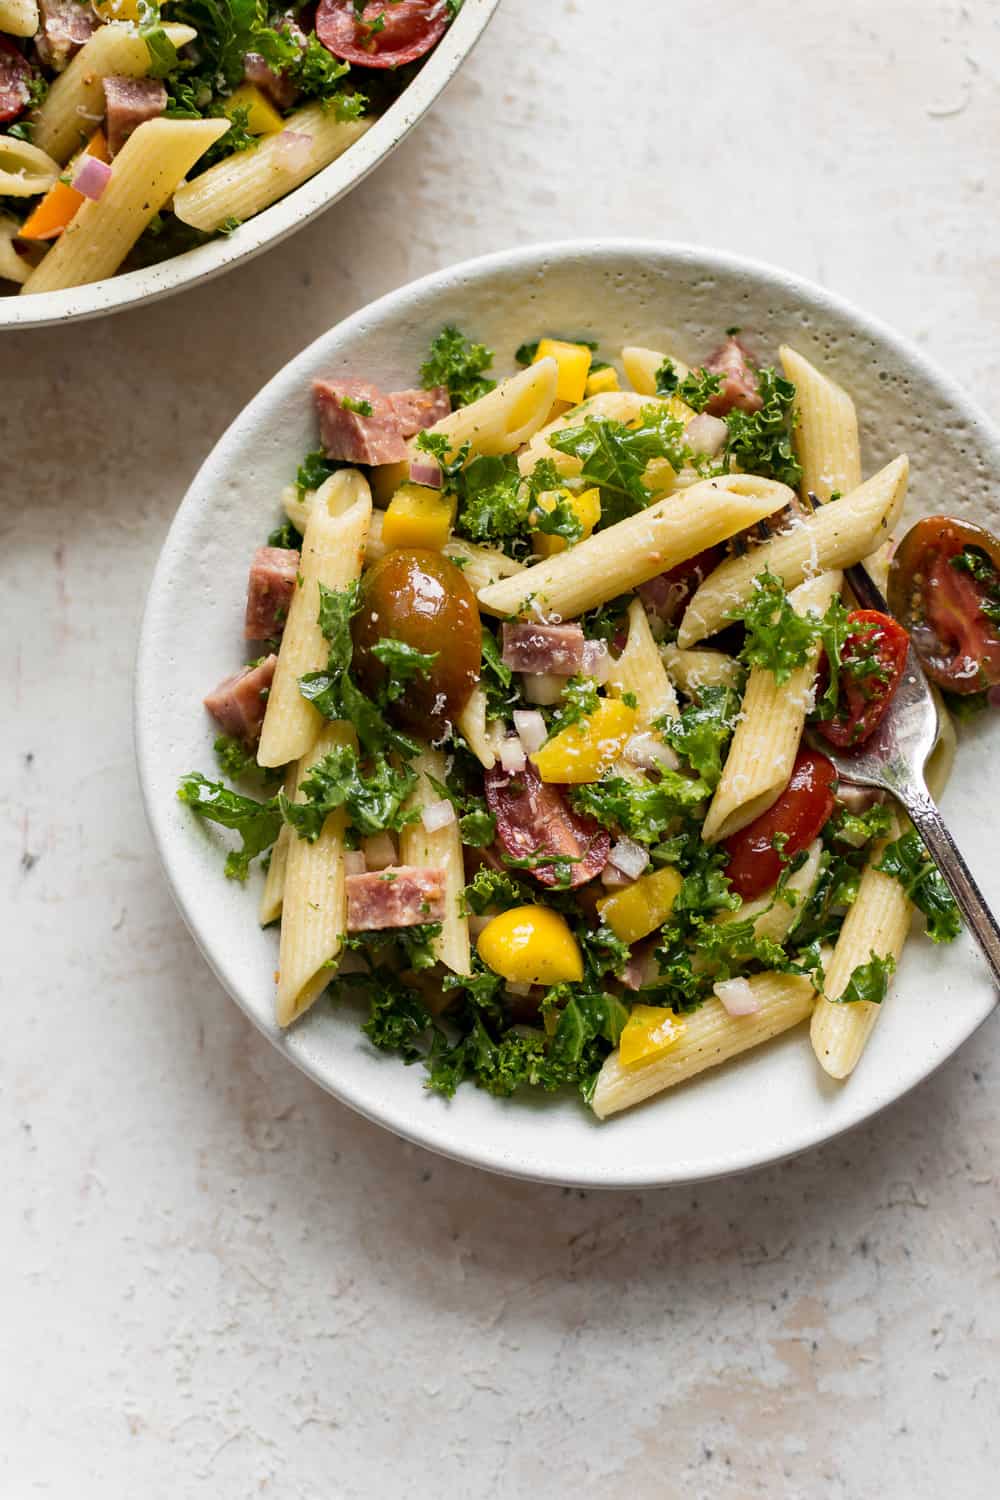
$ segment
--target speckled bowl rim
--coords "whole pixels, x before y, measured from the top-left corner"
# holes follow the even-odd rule
[[[393,291],[323,333],[268,382],[223,435],[198,472],[171,525],[152,579],[140,633],[134,676],[134,737],[139,781],[148,822],[173,897],[202,954],[224,989],[279,1051],[328,1092],[370,1120],[431,1151],[498,1174],[564,1186],[634,1190],[710,1180],[774,1165],[840,1136],[869,1121],[937,1071],[993,1012],[997,996],[985,990],[963,1015],[949,1042],[927,1058],[918,1075],[854,1096],[858,1107],[830,1127],[803,1128],[795,1138],[784,1137],[770,1150],[747,1150],[737,1141],[726,1155],[693,1171],[668,1164],[639,1172],[627,1160],[612,1174],[591,1170],[582,1151],[587,1136],[581,1132],[581,1160],[576,1170],[554,1172],[546,1167],[543,1155],[517,1158],[489,1143],[462,1137],[431,1111],[421,1117],[382,1098],[377,1106],[317,1066],[306,1047],[296,1043],[299,1027],[283,1032],[262,1022],[227,974],[224,961],[200,919],[193,897],[176,879],[170,849],[176,835],[151,790],[156,712],[154,618],[170,606],[163,589],[175,554],[182,552],[189,508],[196,504],[206,477],[224,470],[249,433],[256,429],[261,411],[276,388],[307,383],[318,347],[333,337],[346,342],[367,323],[404,313],[409,303],[447,283],[483,282],[500,272],[523,271],[525,276],[556,261],[596,258],[650,259],[712,273],[737,273],[777,292],[794,292],[815,314],[827,311],[913,367],[961,409],[964,419],[992,452],[992,464],[1000,474],[1000,432],[969,394],[920,350],[881,321],[807,279],[753,258],[679,242],[604,237],[533,244],[495,252],[444,268]]]
[[[280,242],[351,191],[395,149],[436,100],[477,43],[501,0],[466,0],[458,16],[405,91],[342,156],[279,201],[243,224],[235,235],[214,240],[161,263],[87,285],[54,292],[0,297],[0,331],[81,321],[158,300],[210,280]]]

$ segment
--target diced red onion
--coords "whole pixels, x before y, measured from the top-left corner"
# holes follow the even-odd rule
[[[347,876],[366,873],[367,864],[364,852],[360,850],[347,850],[344,854],[344,868]]]
[[[634,883],[633,879],[628,877],[609,860],[600,876],[601,883],[609,890],[619,890]]]
[[[411,460],[409,468],[409,477],[411,482],[438,490],[442,487],[443,478],[440,466],[431,458],[420,456]]]
[[[623,836],[610,847],[609,860],[623,873],[634,880],[643,874],[649,861],[648,853],[645,847],[632,839]]]
[[[421,815],[421,821],[426,831],[432,833],[446,827],[455,822],[456,818],[455,810],[451,801],[447,799],[442,799],[424,806]]]
[[[523,748],[528,755],[540,749],[549,735],[543,715],[537,710],[515,710],[513,714],[514,725]]]
[[[885,793],[876,788],[867,787],[840,778],[837,790],[837,799],[845,808],[849,814],[860,815],[877,803],[885,802]]]
[[[384,869],[393,865],[397,862],[397,852],[395,842],[389,832],[385,832],[366,837],[363,841],[363,848],[367,867],[371,870],[377,870]]]
[[[303,132],[284,130],[278,137],[275,147],[275,154],[280,166],[289,171],[299,171],[309,165],[313,142],[312,136]]]
[[[525,751],[518,737],[508,737],[502,742],[499,752],[500,761],[504,770],[509,773],[518,773],[524,770],[526,763]]]
[[[583,650],[583,661],[581,670],[583,675],[594,678],[598,682],[602,684],[606,682],[612,666],[612,661],[606,641],[601,640],[585,640]]]
[[[655,958],[654,944],[641,944],[633,949],[622,976],[624,985],[630,990],[637,991],[657,977],[658,967]]]
[[[468,924],[470,936],[473,940],[477,939],[483,931],[489,924],[493,920],[493,916],[485,914],[480,915],[470,914],[468,917]]]
[[[509,994],[519,997],[528,996],[531,992],[532,987],[530,983],[507,981],[505,987]]]
[[[713,987],[715,995],[719,998],[728,1014],[733,1017],[744,1016],[755,1013],[759,1006],[751,986],[746,978],[735,978],[715,983]]]
[[[684,443],[691,451],[713,458],[721,449],[727,439],[728,431],[726,423],[719,418],[703,412],[695,416],[684,429]]]
[[[112,166],[85,152],[78,160],[72,179],[73,188],[87,198],[93,201],[99,200],[105,191],[112,174]]]
[[[522,675],[522,685],[524,697],[529,702],[545,706],[550,706],[560,701],[566,682],[566,678],[546,673]]]
[[[658,736],[650,731],[644,731],[630,737],[624,748],[624,757],[633,765],[646,768],[660,767],[675,770],[679,767],[680,761],[673,749],[665,744]]]

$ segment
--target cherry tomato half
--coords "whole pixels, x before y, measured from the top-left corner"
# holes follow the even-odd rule
[[[370,0],[358,19],[353,0],[320,0],[314,29],[319,40],[334,56],[360,66],[381,69],[397,68],[424,55],[438,42],[449,24],[449,13],[445,0]]]
[[[1000,683],[1000,595],[1000,543],[991,533],[976,525],[944,516],[932,516],[919,521],[902,540],[891,562],[887,594],[891,609],[908,631],[927,675],[954,694],[967,695]]]
[[[815,839],[830,816],[834,805],[835,768],[823,754],[807,750],[798,753],[789,783],[774,804],[749,825],[724,841],[723,845],[729,857],[725,872],[741,899],[750,900],[775,886],[781,874],[783,861],[803,850]],[[777,835],[784,835],[779,852],[774,843]]]
[[[832,718],[818,722],[815,727],[831,745],[840,748],[856,747],[868,739],[885,716],[902,677],[909,647],[909,636],[896,620],[880,611],[858,610],[847,615],[852,628],[843,645],[838,690],[838,710]],[[829,666],[824,662],[820,677],[820,692],[824,691],[829,679]]]

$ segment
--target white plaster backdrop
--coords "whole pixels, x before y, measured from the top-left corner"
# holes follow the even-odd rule
[[[620,231],[716,244],[775,261],[852,297],[922,343],[1000,419],[996,216],[1000,6],[846,0],[832,5],[505,0],[481,47],[425,123],[357,193],[289,243],[198,292],[103,322],[5,337],[0,343],[0,594],[9,707],[0,786],[6,913],[2,989],[8,1020],[0,1062],[5,1198],[0,1223],[0,1496],[99,1496],[462,1497],[802,1497],[979,1500],[995,1490],[1000,1109],[994,1020],[928,1084],[860,1133],[773,1171],[692,1191],[589,1196],[497,1180],[426,1155],[353,1116],[280,1061],[216,986],[175,913],[151,851],[131,767],[129,673],[146,581],[175,505],[209,447],[258,386],[318,331],[392,286],[449,261],[525,240]]]

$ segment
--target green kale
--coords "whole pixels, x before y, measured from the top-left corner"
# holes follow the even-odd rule
[[[625,615],[632,600],[632,595],[622,595],[584,614],[579,621],[587,638],[611,642],[626,629]]]
[[[642,411],[638,426],[629,426],[617,420],[586,416],[581,426],[565,428],[550,436],[550,446],[558,451],[580,459],[582,463],[581,477],[586,484],[599,486],[601,493],[601,526],[608,526],[646,508],[653,496],[643,481],[647,466],[652,460],[665,460],[675,469],[682,468],[686,455],[682,424],[661,408],[649,407]]]
[[[500,544],[527,533],[531,502],[530,488],[522,480],[514,455],[478,455],[469,463],[454,486],[458,496],[455,531],[473,542]]]
[[[178,798],[190,807],[198,816],[240,833],[241,849],[228,853],[225,865],[226,877],[246,881],[251,860],[265,851],[275,842],[281,827],[281,812],[276,798],[261,802],[233,791],[218,782],[211,782],[199,773],[190,773],[182,779],[177,792]]]
[[[551,508],[539,507],[532,511],[530,518],[533,529],[539,533],[560,536],[571,546],[583,537],[583,525],[573,508],[567,496],[558,493]]]
[[[765,367],[758,371],[758,388],[763,404],[760,410],[750,414],[735,407],[725,418],[728,429],[726,456],[736,460],[742,470],[782,482],[796,489],[803,475],[792,444],[796,388],[793,383],[779,376],[773,368]]]
[[[957,937],[961,929],[959,912],[949,889],[936,865],[927,852],[918,833],[913,828],[885,847],[877,869],[895,878],[903,887],[910,899],[925,915],[928,934],[935,943],[950,942]]]
[[[454,325],[446,325],[432,342],[428,358],[420,368],[420,380],[423,387],[446,386],[454,408],[464,406],[486,394],[495,387],[496,382],[484,376],[484,372],[492,367],[494,353],[484,345],[471,342]]]
[[[493,908],[502,911],[524,904],[528,898],[521,884],[508,873],[494,870],[484,864],[464,889],[463,900],[465,912],[478,916]]]
[[[724,378],[719,374],[713,374],[702,367],[691,371],[681,380],[673,362],[667,357],[658,369],[655,376],[657,394],[664,396],[676,395],[695,411],[701,412],[721,389]]]
[[[215,739],[213,747],[217,763],[222,774],[230,780],[237,780],[248,774],[259,770],[254,752],[246,747],[245,742],[224,734]]]
[[[372,403],[366,399],[358,399],[345,394],[340,399],[341,409],[366,417],[372,416],[373,411]]]
[[[483,797],[473,790],[469,778],[460,774],[457,759],[445,783],[427,772],[428,780],[441,797],[450,801],[458,814],[458,825],[463,844],[472,847],[485,847],[494,841],[496,834],[496,821],[489,811]]]
[[[259,53],[268,64],[279,70],[294,65],[299,57],[299,47],[288,32],[272,28],[268,23],[268,7],[264,0],[171,0],[171,20],[192,26],[198,32],[199,71],[224,91],[232,91],[242,80],[246,52]]]
[[[665,771],[658,782],[634,782],[616,774],[597,782],[574,787],[570,793],[570,800],[577,811],[592,816],[604,826],[621,831],[638,841],[648,844],[656,843],[670,824],[679,816],[691,814],[710,794],[710,788],[701,779],[690,779],[676,772]]]
[[[486,697],[486,719],[507,718],[511,700],[512,669],[503,662],[496,638],[488,628],[483,628],[480,686]]]
[[[303,499],[306,493],[318,489],[332,473],[345,466],[341,461],[328,459],[322,450],[314,450],[308,454],[299,467],[296,476],[296,487],[299,500]]]
[[[334,57],[322,44],[313,31],[308,36],[305,47],[299,50],[297,59],[288,71],[303,97],[315,98],[334,108],[339,112],[344,103],[359,99],[362,111],[366,102],[363,95],[345,95],[339,92],[338,86],[343,77],[350,72],[350,65]]]
[[[301,837],[312,843],[319,837],[328,816],[341,807],[345,809],[348,823],[362,838],[389,830],[396,832],[419,818],[419,810],[404,810],[404,804],[416,785],[417,773],[408,765],[394,766],[385,755],[377,753],[369,758],[368,769],[363,768],[353,747],[344,744],[331,750],[314,765],[299,786],[299,795],[305,799],[293,801],[282,791],[277,799],[281,815]]]
[[[470,847],[485,847],[493,843],[496,836],[496,820],[484,805],[467,811],[459,819],[459,831],[463,844]]]
[[[280,527],[276,528],[268,535],[267,542],[268,547],[292,550],[301,550],[302,535],[287,518]]]
[[[848,665],[845,661],[845,647],[852,628],[848,621],[850,612],[843,604],[838,594],[831,601],[819,627],[819,635],[823,646],[828,673],[827,685],[823,694],[815,706],[812,717],[821,720],[834,718],[839,711],[840,689],[840,674]]]
[[[408,684],[418,676],[426,677],[430,673],[439,652],[424,653],[404,642],[393,638],[382,637],[372,648],[372,653],[387,670],[387,678],[382,690],[386,702],[396,702],[405,695]]]
[[[139,33],[145,42],[149,58],[149,77],[164,78],[178,67],[178,54],[163,28],[159,5],[153,0],[138,0]]]
[[[881,1004],[887,993],[889,981],[896,968],[895,960],[890,953],[882,957],[871,951],[869,961],[855,967],[845,988],[839,996],[825,998],[839,1004],[848,1004],[862,1001],[875,1004]]]
[[[876,803],[861,814],[850,814],[844,808],[831,820],[830,835],[833,841],[858,849],[863,847],[875,839],[883,837],[891,831],[894,823],[893,811],[888,804]]]
[[[403,928],[363,931],[351,934],[345,941],[345,948],[350,951],[360,952],[372,968],[372,956],[389,963],[391,967],[419,971],[431,968],[438,962],[434,945],[442,930],[441,922],[429,922]]]
[[[747,632],[741,656],[750,665],[764,668],[772,672],[778,685],[787,682],[793,671],[806,663],[816,639],[818,621],[814,615],[799,615],[793,607],[780,579],[765,569],[755,580],[751,597],[744,606],[729,612],[728,618],[742,621]]]
[[[559,704],[555,711],[549,729],[549,739],[574,724],[584,723],[596,712],[602,701],[595,681],[591,678],[576,676],[566,680]]]
[[[739,707],[739,696],[729,687],[707,687],[702,689],[699,702],[686,705],[677,718],[664,717],[657,722],[657,727],[665,740],[703,780],[713,790],[720,779],[724,753],[733,732]]]

